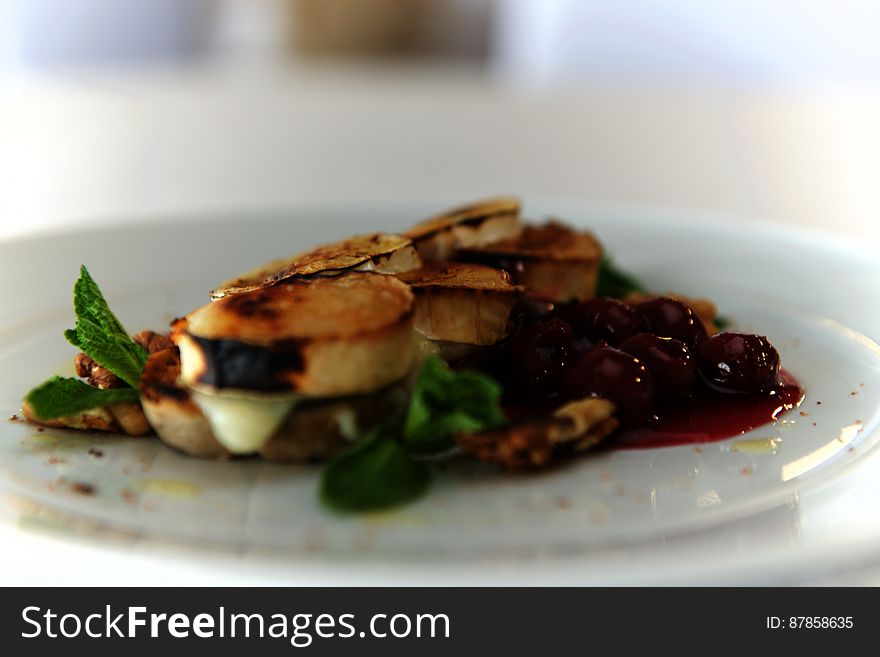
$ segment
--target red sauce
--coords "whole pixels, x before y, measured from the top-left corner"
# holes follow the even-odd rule
[[[731,394],[702,389],[685,403],[660,411],[656,419],[645,427],[625,430],[614,436],[608,444],[610,448],[627,449],[638,449],[713,442],[729,438],[772,422],[784,412],[798,406],[804,398],[803,387],[789,371],[781,370],[778,385],[767,394]]]
[[[683,403],[661,409],[656,417],[647,426],[623,430],[610,438],[604,445],[611,449],[639,449],[714,442],[736,436],[774,421],[783,413],[798,406],[804,398],[803,387],[789,371],[781,370],[778,384],[770,392],[761,394],[737,394],[718,392],[700,386],[695,395]],[[561,404],[558,400],[550,400],[540,404],[506,404],[504,409],[508,417],[512,419],[540,416],[551,412]]]

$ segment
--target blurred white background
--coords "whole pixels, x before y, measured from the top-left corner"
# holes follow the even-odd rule
[[[880,43],[873,31],[880,22],[880,4],[871,0],[743,0],[732,4],[693,0],[261,0],[0,0],[0,236],[131,217],[216,212],[343,199],[448,198],[450,202],[485,193],[512,192],[533,199],[562,196],[710,211],[734,220],[767,219],[826,227],[876,239],[880,195]]]
[[[341,51],[472,56],[486,55],[492,64],[516,77],[584,83],[777,87],[807,86],[820,88],[867,85],[875,88],[880,77],[880,46],[876,37],[880,6],[872,0],[744,0],[733,4],[693,0],[304,0],[69,0],[4,0],[3,26],[5,67],[26,70],[83,65],[124,66],[225,58],[288,60],[291,47],[336,49]]]

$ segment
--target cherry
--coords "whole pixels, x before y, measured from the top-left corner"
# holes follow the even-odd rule
[[[777,351],[765,336],[731,332],[724,332],[711,337],[702,342],[697,351],[697,358],[700,373],[711,387],[727,392],[742,392],[751,393],[767,391],[776,384],[780,366],[780,358]]]
[[[612,345],[617,345],[624,340],[648,328],[644,319],[635,312],[631,307],[619,300],[610,298],[596,298],[560,310],[560,314],[570,322],[579,337],[585,337],[594,342],[603,340]]]
[[[659,337],[672,338],[680,341],[689,347],[694,347],[707,338],[707,331],[701,320],[689,306],[678,300],[668,297],[661,297],[656,299],[643,302],[635,306],[635,310],[648,324],[649,332]]]
[[[582,355],[563,373],[562,392],[567,399],[575,399],[593,396],[609,399],[617,405],[619,418],[623,424],[636,425],[646,422],[650,417],[653,406],[653,387],[651,375],[642,363],[632,356],[617,349],[606,346],[600,346]]]
[[[506,389],[527,395],[537,394],[548,396],[558,391],[560,375],[568,363],[573,333],[570,325],[562,319],[554,318],[540,321],[530,326],[521,328],[519,332],[511,338],[506,362],[502,366],[505,372],[507,381]]]
[[[697,377],[697,367],[686,346],[678,340],[671,338],[663,338],[647,333],[641,333],[623,342],[618,349],[637,358],[651,374],[655,393],[658,398],[681,399],[690,395]]]

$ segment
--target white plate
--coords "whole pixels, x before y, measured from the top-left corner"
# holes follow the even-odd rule
[[[81,435],[11,423],[0,424],[0,485],[66,513],[141,534],[282,550],[293,560],[320,555],[327,566],[350,563],[349,556],[381,563],[401,559],[424,575],[426,563],[461,575],[477,564],[512,559],[571,564],[578,561],[586,581],[626,581],[601,572],[601,563],[628,553],[635,573],[665,563],[657,542],[678,546],[662,568],[686,568],[684,556],[711,537],[763,527],[752,540],[769,559],[775,549],[791,548],[791,527],[797,527],[798,544],[805,544],[802,519],[791,511],[804,495],[857,481],[864,470],[874,467],[880,417],[880,349],[867,335],[880,336],[874,281],[880,270],[869,253],[825,236],[769,227],[727,227],[645,212],[589,208],[558,203],[531,206],[594,229],[620,263],[637,272],[656,289],[710,296],[743,328],[767,334],[782,353],[784,365],[804,383],[807,393],[800,410],[739,438],[703,445],[599,453],[552,472],[530,477],[508,477],[474,465],[443,470],[426,499],[398,511],[344,519],[324,511],[315,501],[316,469],[270,465],[257,460],[218,464],[188,459],[153,440]],[[437,207],[426,205],[407,208],[326,208],[274,216],[138,225],[38,239],[1,247],[0,280],[4,302],[0,317],[1,410],[14,414],[23,391],[66,366],[73,353],[60,334],[71,323],[70,289],[81,260],[86,263],[129,329],[161,328],[169,319],[207,301],[207,292],[216,282],[265,260],[352,232],[400,228]],[[756,558],[740,545],[721,548],[709,559],[692,554],[705,570],[721,570]],[[850,547],[875,538],[876,526],[845,537]],[[94,485],[94,495],[77,494],[77,482]]]

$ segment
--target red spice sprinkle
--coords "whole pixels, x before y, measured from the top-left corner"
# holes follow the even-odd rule
[[[808,412],[804,411],[800,411],[799,414],[799,415],[803,417],[807,417],[809,416]]]
[[[8,419],[10,420],[8,421],[18,421],[19,419],[19,418],[16,414],[12,414]]]
[[[858,392],[856,391],[851,391],[850,395],[854,397],[857,396],[858,396]]]
[[[753,473],[751,468],[747,466],[741,467],[740,474],[744,476],[749,476]]]
[[[37,430],[37,432],[43,432],[46,430],[42,427],[38,427]]]

